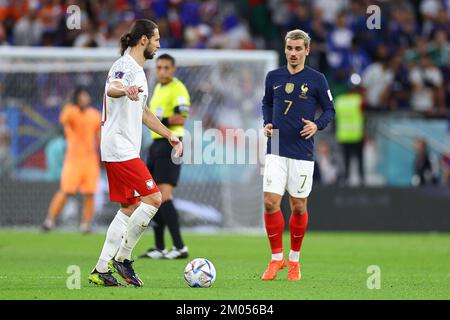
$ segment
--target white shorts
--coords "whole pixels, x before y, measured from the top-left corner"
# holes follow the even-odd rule
[[[265,163],[263,189],[264,192],[276,193],[283,196],[286,189],[292,197],[299,198],[307,198],[309,195],[312,189],[314,166],[314,161],[309,161],[292,159],[271,154],[267,154],[265,158]]]

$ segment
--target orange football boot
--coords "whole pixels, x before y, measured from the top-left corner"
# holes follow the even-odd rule
[[[301,278],[300,266],[299,262],[295,262],[289,261],[288,274],[288,280],[291,281],[299,281]]]
[[[278,271],[284,269],[286,266],[286,261],[284,258],[281,260],[271,260],[266,270],[261,278],[263,280],[271,280],[275,279]]]

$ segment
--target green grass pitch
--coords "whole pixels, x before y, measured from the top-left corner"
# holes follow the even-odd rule
[[[112,288],[96,287],[88,283],[87,277],[95,263],[103,243],[104,235],[100,233],[89,235],[65,232],[42,234],[37,232],[0,230],[0,299],[205,299],[228,299],[232,300],[251,299],[450,299],[450,234],[418,233],[384,233],[308,232],[304,241],[301,260],[303,279],[299,282],[287,282],[287,269],[280,271],[275,281],[264,282],[259,279],[269,260],[268,240],[262,235],[246,235],[224,234],[212,235],[186,234],[185,239],[190,249],[190,258],[205,257],[213,262],[217,270],[217,279],[212,288],[189,288],[182,277],[187,260],[136,260],[135,269],[145,283],[144,288]],[[71,265],[78,265],[81,271],[81,289],[69,290],[66,285],[68,275],[67,268]],[[373,264],[381,269],[381,289],[367,289],[367,279],[371,276],[366,269]],[[149,231],[142,238],[133,254],[140,254],[153,243],[153,235]],[[289,247],[289,235],[285,234],[285,254]]]

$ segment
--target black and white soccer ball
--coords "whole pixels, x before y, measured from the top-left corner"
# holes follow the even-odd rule
[[[184,273],[184,277],[186,281],[189,286],[194,288],[199,287],[206,288],[211,287],[214,282],[216,278],[216,270],[212,262],[204,258],[196,258],[188,263],[185,269]]]

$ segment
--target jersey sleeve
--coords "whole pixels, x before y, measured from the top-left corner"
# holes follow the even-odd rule
[[[272,81],[270,75],[271,73],[269,72],[266,77],[265,82],[265,93],[262,102],[262,106],[264,125],[269,124],[267,123],[272,123],[273,109],[273,88]]]
[[[322,109],[322,113],[319,118],[314,121],[317,126],[318,130],[322,130],[327,127],[328,124],[334,119],[335,113],[333,98],[326,79],[322,73],[319,78],[318,95],[318,101]]]
[[[128,86],[132,85],[134,78],[133,74],[131,71],[131,66],[124,59],[120,59],[113,64],[108,75],[108,83],[115,81],[121,82],[124,86]]]
[[[184,86],[181,82],[175,91],[175,92],[172,99],[172,105],[174,109],[174,113],[179,114],[180,114],[186,117],[189,115],[190,111],[190,97],[188,92],[185,86]]]

